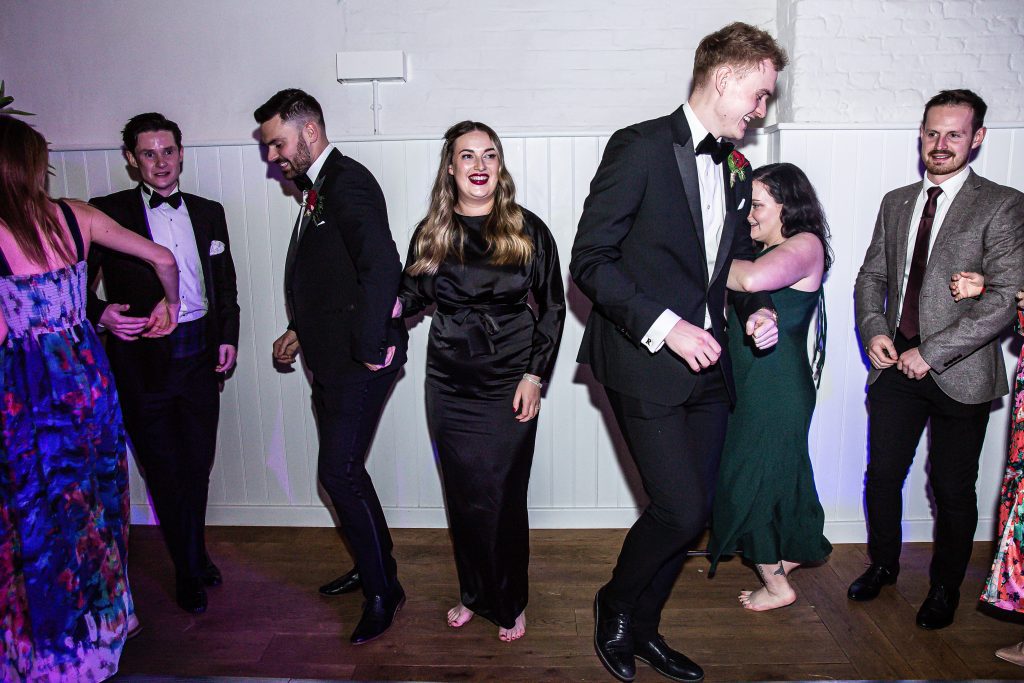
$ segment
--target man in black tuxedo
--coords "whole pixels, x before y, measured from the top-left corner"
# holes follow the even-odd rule
[[[313,379],[313,401],[319,429],[318,476],[334,507],[355,559],[356,569],[335,582],[335,594],[361,586],[366,599],[362,618],[351,635],[353,645],[367,642],[386,632],[405,599],[392,553],[392,541],[382,508],[364,463],[371,439],[398,371],[406,361],[407,331],[400,317],[392,317],[403,267],[390,231],[383,194],[372,174],[362,165],[338,151],[326,138],[323,112],[317,100],[301,90],[291,89],[278,92],[254,112],[270,163],[275,165],[303,191],[303,201],[286,257],[284,280],[290,323],[287,331],[274,343],[273,356],[279,363],[292,364],[300,348]]]
[[[219,585],[223,578],[205,549],[205,522],[210,473],[214,460],[219,409],[219,386],[236,361],[239,326],[236,280],[223,207],[219,203],[180,191],[178,185],[183,156],[179,126],[158,113],[145,113],[131,118],[123,132],[125,158],[142,180],[136,188],[92,199],[91,203],[124,226],[170,249],[178,262],[181,309],[178,328],[168,337],[155,339],[142,338],[150,311],[162,297],[162,289],[152,268],[136,258],[95,245],[88,256],[90,283],[101,270],[107,302],[89,292],[88,317],[110,332],[107,347],[133,452],[144,474],[157,517],[175,567],[177,604],[187,611],[200,614],[208,607],[205,586]]]
[[[751,167],[723,138],[741,139],[750,120],[765,116],[767,98],[773,95],[777,74],[788,63],[785,53],[765,31],[736,22],[701,40],[695,55],[693,92],[687,103],[670,115],[624,128],[611,137],[585,203],[569,266],[576,285],[594,302],[577,361],[590,364],[596,378],[604,387],[651,502],[627,534],[611,580],[595,596],[595,649],[607,669],[620,680],[631,681],[639,658],[673,680],[698,681],[704,671],[681,653],[669,648],[658,632],[661,611],[682,566],[688,545],[703,532],[709,515],[728,414],[734,391],[724,328],[725,288],[731,259],[754,255],[747,218],[751,200]],[[737,310],[758,349],[772,346],[778,338],[770,296],[737,296]]]

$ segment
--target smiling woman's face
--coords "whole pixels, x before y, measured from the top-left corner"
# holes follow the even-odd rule
[[[458,194],[458,204],[461,211],[467,215],[477,215],[489,212],[493,204],[501,165],[497,147],[488,135],[481,131],[472,131],[457,138],[452,148],[453,152],[448,171],[454,178]]]

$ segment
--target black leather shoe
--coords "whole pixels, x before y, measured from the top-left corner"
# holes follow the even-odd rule
[[[355,592],[361,589],[362,585],[360,576],[357,569],[353,569],[328,583],[319,587],[318,592],[324,595],[335,596]]]
[[[207,555],[206,559],[206,563],[202,573],[202,581],[204,585],[209,587],[220,586],[223,582],[223,578],[219,569]]]
[[[626,613],[612,611],[604,602],[600,591],[597,591],[594,602],[595,629],[594,642],[596,652],[606,669],[616,678],[627,683],[634,680],[636,672],[631,616]]]
[[[899,573],[899,569],[890,569],[878,564],[871,564],[867,570],[851,584],[848,590],[848,599],[856,601],[869,601],[875,599],[879,594],[883,586],[895,584]]]
[[[405,603],[406,596],[400,585],[396,582],[393,590],[386,596],[375,595],[368,598],[364,604],[362,617],[351,635],[350,640],[352,644],[357,645],[366,643],[384,634],[391,626],[397,613]]]
[[[933,585],[930,589],[928,595],[917,614],[916,623],[921,629],[935,630],[944,628],[952,624],[959,601],[959,589],[950,589],[941,585]]]
[[[674,650],[667,645],[662,636],[658,635],[653,639],[644,641],[638,640],[634,644],[635,658],[648,664],[660,674],[672,680],[690,683],[697,683],[704,679],[704,672],[702,668],[683,654]]]
[[[191,613],[196,614],[205,612],[207,608],[207,595],[204,587],[202,578],[180,580],[176,582],[176,600],[178,605],[184,610]]]

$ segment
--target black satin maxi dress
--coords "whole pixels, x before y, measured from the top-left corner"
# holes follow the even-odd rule
[[[481,233],[486,216],[456,216],[464,228],[463,258],[449,257],[433,276],[403,277],[402,291],[403,315],[414,315],[432,303],[437,303],[429,332],[425,394],[430,427],[440,465],[462,601],[471,611],[509,629],[528,602],[529,523],[527,509],[527,492],[538,421],[517,422],[511,403],[524,372],[547,378],[553,363],[565,316],[564,291],[555,243],[545,223],[524,208],[524,230],[534,244],[534,258],[524,266],[496,266],[491,264],[487,244]],[[406,268],[411,265],[418,229],[412,240]],[[532,292],[536,313],[527,303]]]

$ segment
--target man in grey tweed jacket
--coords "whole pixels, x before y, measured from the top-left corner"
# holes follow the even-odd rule
[[[917,626],[935,630],[952,624],[977,525],[976,479],[991,401],[1009,392],[998,336],[1013,318],[1014,294],[1024,278],[1024,194],[977,176],[966,163],[985,138],[985,103],[969,89],[940,92],[927,103],[921,129],[921,157],[927,172],[923,181],[889,192],[882,201],[874,232],[855,284],[857,326],[872,368],[868,378],[869,454],[865,490],[870,568],[849,587],[850,600],[872,600],[884,585],[895,583],[899,570],[903,485],[924,428],[930,421],[929,478],[935,501],[935,531],[929,593],[917,616]],[[987,289],[979,298],[955,301],[948,288],[951,275],[963,271],[981,272]]]

